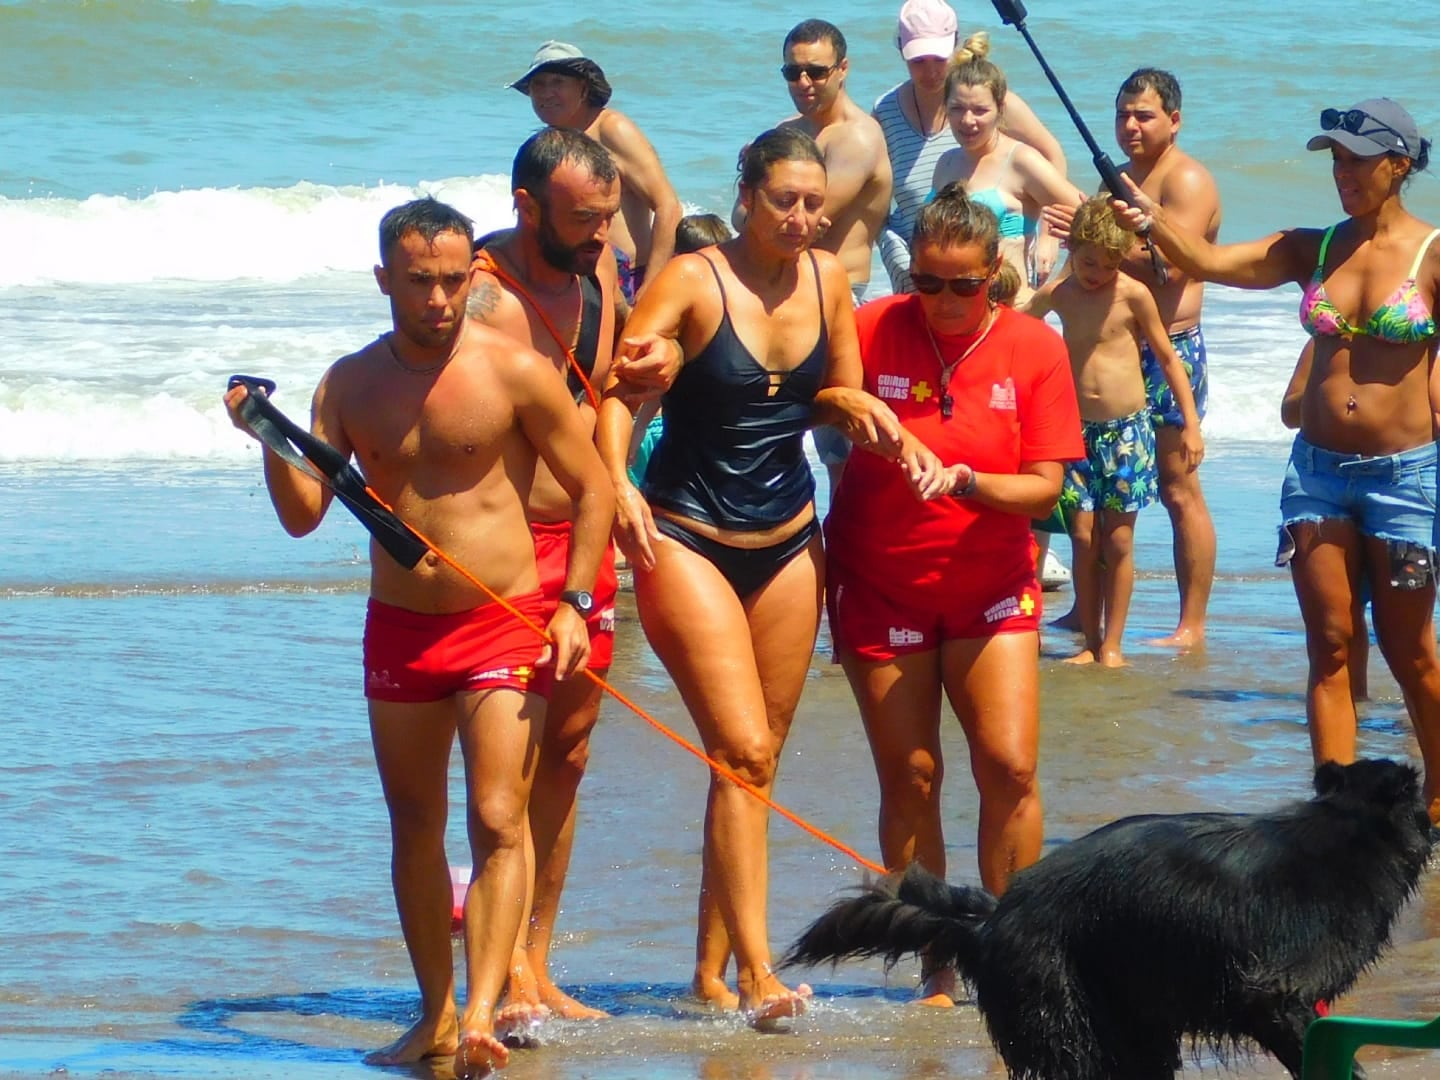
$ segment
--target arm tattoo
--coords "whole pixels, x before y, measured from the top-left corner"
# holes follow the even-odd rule
[[[482,322],[490,324],[499,304],[500,290],[494,281],[486,281],[481,283],[471,291],[468,303],[468,314]]]

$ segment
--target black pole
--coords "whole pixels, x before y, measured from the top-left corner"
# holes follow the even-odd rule
[[[1102,151],[1077,110],[1066,93],[1058,77],[1045,59],[1025,24],[1027,13],[1023,0],[992,0],[993,5],[1005,24],[1014,26],[1019,30],[1093,156],[1092,160],[1104,183],[1114,197],[1132,205],[1138,205],[1136,198],[1124,181],[1121,174],[1110,158]],[[1168,272],[1157,248],[1148,240],[1148,225],[1141,235],[1149,252],[1152,269],[1158,282],[1163,285],[1168,280]]]
[[[1021,0],[992,0],[994,6],[1004,23],[1015,26],[1019,30],[1093,156],[1092,161],[1106,186],[1116,198],[1133,203],[1133,198],[1112,160],[1103,152],[1065,91],[1058,77],[1045,59],[1025,24],[1027,12]]]

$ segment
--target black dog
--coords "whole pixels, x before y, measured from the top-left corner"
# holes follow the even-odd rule
[[[1172,1080],[1181,1063],[1182,1038],[1210,1047],[1222,1058],[1252,1040],[1300,1077],[1304,1033],[1318,1007],[1344,993],[1387,947],[1396,915],[1415,890],[1432,848],[1430,826],[1415,769],[1386,760],[1320,766],[1315,775],[1316,798],[1263,815],[1205,813],[1139,816],[1118,821],[1062,846],[1014,877],[1000,900],[979,888],[953,887],[914,865],[898,880],[837,903],[793,944],[785,962],[809,964],[882,954],[890,962],[922,950],[933,964],[954,965],[971,988],[995,1044],[1013,1080]]]

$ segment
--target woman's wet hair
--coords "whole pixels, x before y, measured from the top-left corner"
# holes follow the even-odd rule
[[[997,262],[999,248],[999,231],[998,220],[992,209],[969,198],[961,181],[955,181],[946,185],[917,215],[910,243],[911,254],[922,244],[930,244],[942,249],[975,243],[981,247],[989,264]]]
[[[1112,255],[1122,256],[1128,253],[1134,245],[1134,235],[1121,227],[1116,218],[1109,193],[1090,198],[1076,211],[1070,227],[1069,246],[1072,251],[1084,244],[1092,245]]]
[[[998,109],[1003,110],[1008,87],[1004,74],[998,67],[987,59],[989,51],[989,38],[985,31],[977,31],[969,36],[957,49],[950,61],[945,83],[945,99],[947,103],[956,88],[962,86],[981,86],[989,89]]]
[[[739,182],[742,187],[753,189],[763,182],[774,164],[787,161],[811,161],[825,168],[824,156],[811,136],[795,128],[773,128],[762,133],[741,152],[739,164]]]
[[[404,236],[413,232],[419,234],[429,245],[442,233],[453,232],[463,236],[469,245],[474,240],[473,225],[468,217],[453,207],[429,195],[390,209],[382,218],[379,228],[379,245],[382,265],[388,265],[389,254]]]

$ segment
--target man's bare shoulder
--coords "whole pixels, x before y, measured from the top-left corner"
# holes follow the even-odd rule
[[[465,337],[461,347],[469,371],[492,378],[499,384],[497,389],[510,392],[512,403],[525,394],[516,394],[542,370],[553,378],[555,371],[554,364],[529,345],[512,335],[472,319],[466,323]]]
[[[640,129],[627,115],[606,106],[599,114],[586,133],[611,151],[623,156],[634,148],[641,147],[649,147],[649,142]]]
[[[841,118],[836,122],[828,124],[815,135],[817,143],[827,154],[841,148],[849,155],[859,150],[884,152],[885,145],[883,130],[876,120],[852,101],[847,99]]]
[[[878,140],[883,147],[884,141],[884,134],[882,126],[871,113],[862,108],[852,100],[848,100],[845,116],[845,124],[852,132],[854,137],[859,137],[868,140]]]
[[[1175,195],[1193,196],[1206,193],[1218,193],[1218,189],[1212,174],[1203,164],[1175,146],[1168,154],[1164,170],[1160,177],[1162,198]]]
[[[489,271],[477,269],[474,273],[467,305],[467,314],[479,323],[509,333],[522,341],[528,339],[528,325],[521,301],[503,281]]]
[[[359,379],[372,377],[377,367],[389,361],[391,355],[388,334],[378,337],[356,350],[334,361],[322,376],[320,384],[322,388],[327,386],[333,390],[345,387]]]
[[[387,381],[402,375],[387,333],[333,362],[322,375],[315,389],[313,406],[318,410],[329,412],[345,425],[356,424],[365,425],[379,386],[382,390]]]
[[[484,353],[497,359],[513,354],[522,355],[531,354],[535,351],[513,336],[484,323],[472,319],[467,324],[462,348],[468,352]]]

